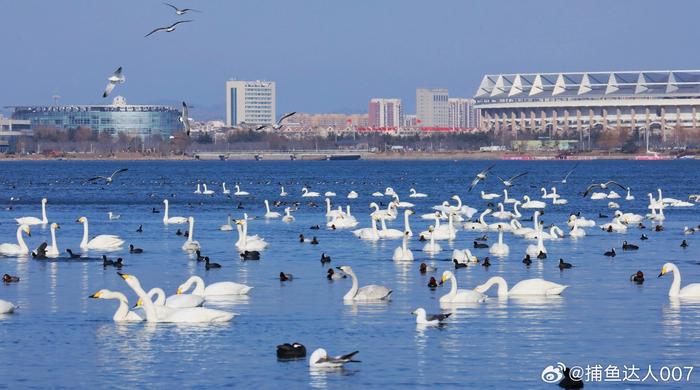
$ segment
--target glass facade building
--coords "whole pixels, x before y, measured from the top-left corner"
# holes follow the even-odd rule
[[[15,106],[12,115],[13,119],[30,121],[32,129],[44,127],[66,130],[82,127],[90,128],[96,134],[104,132],[114,135],[123,132],[129,135],[145,137],[153,135],[160,135],[165,138],[176,132],[181,131],[183,127],[180,121],[181,111],[169,106],[147,105],[127,105],[123,98],[117,97],[112,105],[76,105],[54,106]]]

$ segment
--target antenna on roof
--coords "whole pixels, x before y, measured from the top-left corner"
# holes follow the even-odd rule
[[[54,90],[54,95],[53,93],[52,98],[54,101],[54,105],[58,105],[59,100],[61,97],[56,90],[55,92]]]

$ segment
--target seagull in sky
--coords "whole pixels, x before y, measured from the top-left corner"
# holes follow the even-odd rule
[[[162,3],[174,9],[176,14],[179,16],[184,15],[189,12],[191,11],[194,12],[202,12],[195,9],[185,8],[181,9],[171,4],[167,3]]]
[[[122,168],[115,170],[109,177],[101,176],[96,176],[86,180],[86,184],[88,182],[93,182],[99,180],[105,180],[106,184],[108,184],[108,185],[112,183],[116,175],[117,175],[128,170],[128,168]]]
[[[144,36],[147,37],[159,31],[172,32],[176,30],[175,26],[182,23],[192,22],[194,20],[183,20],[173,23],[172,25],[165,27],[160,27],[155,29],[148,33],[148,34]]]
[[[562,184],[566,184],[567,182],[568,177],[571,175],[578,166],[579,164],[577,163],[565,176],[561,181]]]
[[[103,93],[103,98],[106,98],[112,91],[115,87],[117,83],[123,84],[125,81],[125,77],[122,72],[122,67],[120,66],[108,79],[108,83]]]
[[[182,122],[186,132],[187,136],[189,136],[191,131],[190,120],[188,112],[188,108],[187,104],[183,100],[182,105],[182,114],[179,119]]]
[[[485,179],[489,171],[495,166],[495,164],[490,166],[484,170],[478,173],[472,182],[468,190],[469,193],[480,181],[486,180]]]
[[[278,120],[276,124],[272,125],[262,125],[256,128],[256,131],[259,131],[268,127],[272,127],[275,130],[279,130],[281,127],[284,120],[296,114],[296,112],[291,112],[286,114],[285,114]]]
[[[503,183],[503,185],[507,188],[512,187],[514,184],[515,179],[516,179],[527,174],[529,172],[524,172],[507,179],[504,180],[504,179],[499,176],[496,177]]]
[[[621,184],[611,180],[604,183],[593,184],[589,186],[583,194],[583,198],[587,196],[589,192],[595,188],[599,188],[604,190],[608,188],[611,185],[615,185],[619,186],[622,190],[627,190],[627,187],[626,187]]]

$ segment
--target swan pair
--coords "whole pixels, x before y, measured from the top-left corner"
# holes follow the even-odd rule
[[[244,214],[244,219],[236,221],[239,238],[235,245],[239,252],[252,251],[257,251],[265,249],[269,244],[262,238],[257,235],[248,236],[248,229],[247,216],[248,215]]]
[[[124,244],[124,240],[115,235],[99,235],[89,240],[89,234],[88,219],[84,216],[75,221],[78,223],[82,223],[83,227],[83,237],[80,245],[81,249],[86,250],[113,251],[120,250]]]
[[[350,209],[350,205],[346,205],[346,212],[343,213],[327,222],[327,227],[339,229],[350,228],[357,226],[359,222],[357,220],[351,213]]]
[[[350,266],[341,266],[337,268],[347,275],[351,277],[352,281],[352,287],[343,297],[344,301],[349,302],[363,302],[384,301],[389,300],[392,291],[386,287],[377,285],[370,285],[359,287],[358,279]]]
[[[389,229],[386,227],[386,223],[384,219],[381,219],[381,225],[382,229],[378,231],[379,237],[383,239],[392,239],[401,238],[405,236],[405,234],[412,235],[409,222],[409,216],[414,213],[412,210],[404,210],[404,230],[402,231],[395,229]]]
[[[47,216],[46,211],[47,198],[43,198],[41,201],[42,218],[40,219],[36,217],[21,217],[14,220],[20,225],[44,225],[48,224],[48,220]]]

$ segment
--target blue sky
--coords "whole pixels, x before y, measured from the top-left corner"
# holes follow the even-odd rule
[[[343,2],[335,0],[173,0],[168,2],[202,10],[189,16],[197,21],[182,26],[174,33],[142,37],[153,28],[179,20],[168,6],[153,0],[0,0],[0,105],[49,104],[54,91],[58,91],[64,103],[100,103],[106,77],[118,66],[123,66],[128,81],[116,90],[133,103],[174,103],[183,99],[198,107],[202,115],[224,117],[224,81],[230,78],[276,80],[278,95],[278,111],[329,112],[364,112],[370,97],[398,97],[404,99],[407,113],[414,111],[416,87],[448,87],[452,96],[472,96],[484,73],[554,71],[666,69],[698,69],[700,53],[697,49],[697,19],[700,1],[668,1],[461,0],[356,0]]]

